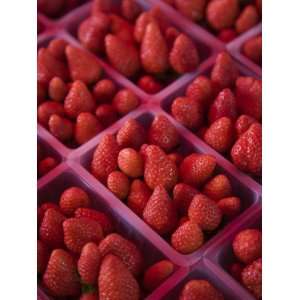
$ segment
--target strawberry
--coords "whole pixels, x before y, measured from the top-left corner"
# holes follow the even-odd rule
[[[107,182],[107,186],[110,191],[117,197],[122,200],[126,199],[129,192],[130,186],[130,182],[127,176],[123,173],[119,171],[114,171],[108,175]]]
[[[56,249],[52,251],[45,273],[43,277],[43,282],[49,291],[51,295],[58,297],[77,296],[80,294],[80,287],[81,289],[79,278],[77,274],[76,266],[75,262],[73,258],[69,253],[64,250],[60,249]]]
[[[204,237],[203,233],[201,229],[196,222],[188,221],[178,227],[174,233],[172,234],[171,241],[172,246],[179,252],[183,254],[189,254],[195,251],[201,247],[204,242]]]
[[[148,132],[148,137],[149,143],[159,146],[162,149],[167,152],[169,152],[179,144],[179,135],[176,128],[169,120],[166,116],[162,115],[158,115],[153,120]]]
[[[254,295],[256,299],[261,299],[262,297],[262,260],[263,259],[259,258],[245,268],[242,272],[241,276],[243,285]]]
[[[135,75],[139,72],[140,68],[140,60],[138,51],[134,45],[127,43],[118,37],[109,33],[105,38],[105,47],[107,56],[109,61],[116,70],[127,77],[131,77]]]
[[[261,17],[262,13],[262,0],[256,0],[255,3],[256,3],[256,7]]]
[[[55,158],[51,157],[47,157],[45,158],[39,162],[38,167],[38,172],[39,176],[43,176],[49,172],[53,169],[58,165],[58,161]]]
[[[253,123],[250,127],[235,143],[231,150],[231,157],[234,163],[240,170],[244,171],[253,175],[260,175],[262,167],[262,129],[260,123]]]
[[[250,116],[246,115],[242,115],[236,120],[235,125],[235,130],[238,137],[240,137],[243,133],[247,131],[252,124],[256,122],[256,120]]]
[[[101,226],[103,230],[104,235],[106,235],[114,231],[114,227],[112,221],[106,214],[93,209],[87,208],[77,208],[75,212],[75,218],[82,218],[82,217],[91,219],[98,222]]]
[[[223,295],[208,281],[206,280],[202,280],[198,279],[200,280],[191,280],[187,282],[181,292],[179,300],[195,300],[193,299],[202,300],[224,300],[224,299]]]
[[[224,88],[218,95],[210,107],[209,112],[209,120],[210,124],[214,123],[214,122],[222,117],[227,117],[233,120],[235,120],[237,116],[237,108],[236,99],[234,95],[230,89],[228,88]],[[232,124],[228,125],[230,126],[227,125],[227,127],[231,128]],[[232,131],[230,128],[228,131]]]
[[[224,52],[219,53],[216,59],[215,64],[211,72],[211,79],[214,84],[221,89],[222,89],[233,86],[237,78],[239,73],[234,61],[228,53],[224,51]]]
[[[57,38],[56,38],[52,40],[51,40],[47,48],[50,54],[56,58],[63,61],[64,59],[65,61],[65,48],[66,48],[68,44],[65,40]]]
[[[82,189],[78,187],[74,186],[74,187],[67,188],[61,195],[59,202],[59,205],[62,212],[67,216],[73,216],[77,208],[85,207],[89,207],[91,205],[91,201],[87,193]]]
[[[240,14],[238,18],[235,23],[235,26],[236,32],[240,34],[243,33],[248,30],[259,22],[259,17],[258,12],[255,6],[256,5],[247,5]]]
[[[61,103],[57,103],[53,101],[46,101],[39,105],[37,113],[39,124],[40,122],[43,126],[47,126],[49,121],[50,117],[54,114],[62,116],[64,115],[64,108],[62,104]]]
[[[112,254],[116,256],[121,259],[123,263],[126,267],[134,276],[138,276],[142,269],[143,262],[142,255],[140,251],[133,242],[124,238],[120,235],[116,233],[109,234],[105,239],[103,239],[99,245],[99,250],[102,258],[106,259],[105,258],[108,254]]]
[[[100,122],[105,128],[116,122],[118,118],[117,113],[111,104],[102,104],[98,106],[95,112],[96,115]]]
[[[143,212],[146,205],[152,193],[152,192],[149,188],[143,181],[139,179],[135,179],[132,183],[130,189],[129,195],[127,200],[127,204],[130,209],[135,212],[138,216],[142,217]]]
[[[148,291],[152,291],[156,289],[161,284],[174,272],[174,265],[171,261],[167,260],[162,260],[152,265],[145,271],[143,279],[143,284],[144,288]]]
[[[106,79],[102,79],[94,86],[93,91],[93,95],[97,102],[102,102],[111,101],[115,95],[117,91],[117,88],[115,84],[112,80]]]
[[[58,248],[63,246],[63,230],[62,225],[65,219],[66,219],[64,215],[55,209],[53,208],[49,208],[45,213],[40,226],[39,230],[39,234],[40,240],[50,247],[53,248]]]
[[[261,65],[262,61],[262,37],[261,35],[252,38],[245,42],[242,48],[242,51],[244,55],[254,62],[259,65]]]
[[[90,242],[90,243],[85,244],[81,252],[80,257],[77,263],[77,268],[82,282],[83,282],[90,285],[96,284],[100,268],[101,258],[100,253],[98,247],[95,243]]]
[[[39,207],[40,211],[41,220],[42,220],[46,211],[50,208],[52,208],[61,213],[60,207],[55,203],[49,202],[45,202]]]
[[[262,251],[262,236],[261,231],[260,231],[256,229],[245,229],[237,234],[234,239],[232,245],[234,254],[238,258],[240,262],[247,264],[251,263],[258,258],[261,257]]]
[[[262,116],[262,84],[261,80],[250,77],[239,77],[236,81],[236,95],[237,107],[240,114],[245,114],[250,116],[254,118],[258,121],[260,121]]]
[[[227,117],[221,117],[213,122],[210,126],[206,131],[204,135],[204,141],[218,152],[223,153],[227,152],[231,147],[234,141],[235,136],[234,135],[234,127],[233,123],[231,119]]]
[[[62,11],[64,7],[64,0],[38,0],[37,4],[38,6],[38,11],[50,17],[58,17]]]
[[[101,226],[98,222],[88,218],[69,218],[63,222],[64,242],[69,251],[80,254],[84,245],[90,242],[99,243],[103,238],[103,231]]]
[[[118,113],[119,115],[123,116],[127,114],[131,111],[135,109],[139,104],[139,100],[138,98],[131,90],[127,89],[122,89],[114,96],[112,104],[114,108]]]
[[[215,201],[210,199],[202,194],[197,194],[193,199],[189,207],[188,211],[188,215],[190,220],[197,223],[203,230],[208,231],[212,231],[218,228],[222,220],[222,213]]]
[[[155,188],[150,198],[147,203],[143,212],[143,218],[146,223],[150,226],[158,233],[162,235],[169,233],[173,230],[176,225],[177,218],[175,206],[164,187],[165,186],[159,185],[155,187]],[[150,146],[146,149],[147,149],[152,146]]]
[[[229,271],[232,276],[238,281],[240,282],[241,280],[241,274],[243,270],[243,268],[244,268],[242,264],[238,263],[234,263],[229,267]]]
[[[163,89],[163,87],[153,76],[149,75],[145,75],[141,77],[140,78],[137,84],[141,89],[147,93],[151,94],[155,94],[159,92]]]
[[[75,132],[74,134],[76,142],[80,145],[81,145],[88,141],[102,131],[103,129],[102,125],[101,125],[96,116],[89,112],[82,112],[77,116],[75,128]]]
[[[121,259],[113,255],[106,255],[102,262],[98,279],[99,299],[104,300],[115,300],[119,299],[126,300],[136,300],[140,299],[140,295],[139,286],[137,282],[133,276],[129,271],[121,260]]]
[[[122,0],[121,7],[122,14],[126,19],[130,21],[134,21],[138,16],[141,12],[141,9],[139,5],[133,0]]]
[[[111,0],[93,0],[92,7],[91,11],[93,15],[96,14],[98,14],[100,12],[109,13],[113,11],[114,6],[114,2]]]
[[[99,299],[98,294],[97,292],[93,291],[91,292],[89,292],[82,294],[79,300],[97,300]]]
[[[67,115],[71,118],[77,118],[78,115],[82,112],[90,112],[94,111],[95,107],[95,101],[93,97],[84,82],[80,81],[81,80],[77,80],[72,83],[72,84],[68,94],[65,99],[64,104],[64,108]]]
[[[179,167],[183,159],[183,156],[180,154],[176,152],[172,153],[171,153],[167,155],[169,159],[175,163],[177,167]]]
[[[178,222],[178,227],[189,221],[189,218],[186,216],[184,216],[180,218]]]
[[[172,115],[173,115],[176,120],[184,126],[190,129],[195,129],[202,125],[203,119],[203,112],[202,108],[197,101],[197,100],[187,97],[177,97],[173,102],[171,108]]]
[[[71,121],[56,114],[52,114],[50,118],[48,124],[49,129],[52,134],[58,139],[63,142],[66,142],[71,140],[73,135],[73,124]]]
[[[200,60],[196,46],[190,38],[184,34],[180,34],[175,41],[169,57],[170,64],[175,71],[180,74],[185,74],[183,73],[191,72],[195,70],[199,64]]]
[[[108,175],[117,169],[117,162],[119,150],[119,147],[116,140],[114,136],[107,134],[102,138],[93,155],[93,158],[91,164],[91,173],[99,180],[103,183],[105,183]]]
[[[160,30],[159,25],[155,22],[150,22],[146,27],[145,33],[141,44],[140,53],[141,62],[144,69],[147,73],[154,74],[158,74],[163,73],[167,71],[169,66],[168,61],[168,48],[167,43],[165,39]]]
[[[155,189],[159,185],[163,186],[166,190],[170,190],[174,187],[177,182],[178,178],[178,172],[177,167],[173,161],[169,160],[167,156],[162,149],[157,146],[153,145],[149,145],[145,151],[146,156],[145,158],[144,179],[146,183],[151,189]]]
[[[220,209],[221,210],[223,215],[229,217],[229,218],[234,217],[240,213],[241,209],[241,203],[240,198],[236,197],[225,197],[227,198],[220,199],[217,204]]]
[[[215,169],[216,165],[216,158],[211,155],[201,154],[197,153],[193,153],[185,157],[180,166],[179,171],[181,179],[183,182],[196,187],[200,186],[208,180],[212,175]]]
[[[196,22],[200,21],[203,17],[205,12],[206,0],[175,0],[175,6],[180,13],[185,16],[189,19]]]
[[[184,183],[179,183],[177,184],[176,184],[173,190],[173,200],[175,205],[179,212],[183,215],[187,214],[188,208],[194,196],[198,194],[198,190]]]
[[[197,133],[197,136],[201,138],[199,139],[204,139],[205,134],[208,128],[204,126],[202,128],[201,126]]]
[[[229,179],[226,175],[222,174],[219,174],[214,177],[208,182],[205,185],[202,190],[203,195],[204,194],[211,199],[217,201],[223,198],[228,197],[232,195],[232,187]]]
[[[39,240],[37,240],[37,271],[38,275],[43,274],[47,266],[50,255],[49,249],[48,248],[46,244]]]
[[[235,30],[228,28],[230,29],[223,29],[219,32],[218,37],[222,42],[227,43],[231,42],[233,40],[237,37],[237,34]]]
[[[227,28],[231,27],[234,23],[239,13],[239,1],[237,0],[211,0],[208,4],[206,10],[206,18],[209,24],[214,30],[218,31]]]
[[[116,36],[123,41],[129,44],[134,44],[134,36],[133,32],[134,30],[132,25],[127,21],[123,18],[115,14],[111,14],[110,16],[111,24],[111,33]]]
[[[146,30],[147,25],[152,22],[157,22],[153,15],[152,16],[151,12],[142,12],[137,19],[135,23],[134,33],[134,37],[137,43],[142,43],[143,38]]]
[[[175,27],[171,26],[170,26],[166,29],[165,34],[165,36],[168,46],[169,49],[172,49],[173,46],[175,41],[180,34],[180,33]]]
[[[143,159],[140,153],[135,150],[131,148],[124,148],[119,152],[118,159],[118,165],[121,171],[131,178],[135,178],[143,176],[144,170],[144,164]]]
[[[137,151],[146,140],[146,133],[144,127],[134,119],[129,118],[120,129],[117,134],[117,141],[120,147],[122,148],[126,147],[130,147],[136,149]]]
[[[66,85],[61,78],[57,77],[53,77],[49,83],[48,93],[51,99],[58,102],[62,102],[64,99],[68,91],[68,90]]]

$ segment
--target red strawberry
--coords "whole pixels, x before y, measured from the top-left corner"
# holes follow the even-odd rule
[[[204,242],[204,237],[203,233],[201,229],[196,222],[188,221],[178,227],[174,233],[172,234],[171,241],[172,246],[179,252],[183,254],[189,254],[197,250],[201,247]]]
[[[148,137],[149,143],[156,145],[163,149],[164,151],[169,152],[179,144],[179,135],[176,128],[169,120],[166,116],[162,115],[158,115],[153,120],[148,132]]]
[[[139,87],[147,93],[151,94],[155,94],[159,92],[163,89],[163,86],[153,77],[149,75],[145,75],[141,77],[140,78],[137,84]]]
[[[262,13],[262,0],[256,0],[255,3],[256,3],[256,7],[261,17]]]
[[[81,289],[79,278],[77,274],[76,264],[73,258],[69,253],[64,250],[60,249],[55,249],[51,254],[48,265],[43,277],[43,282],[44,284],[52,295],[57,297],[78,296],[80,293],[80,287]]]
[[[142,177],[144,172],[144,164],[143,159],[140,153],[135,150],[131,148],[124,148],[119,152],[118,159],[118,165],[121,171],[127,175],[128,176],[132,178]]]
[[[105,183],[107,178],[109,174],[117,169],[117,162],[119,150],[119,147],[115,138],[113,135],[107,135],[102,138],[93,155],[93,158],[91,164],[91,173],[99,180],[103,183]]]
[[[180,218],[178,222],[178,226],[180,226],[189,221],[189,218],[186,216],[184,216]]]
[[[103,12],[108,13],[112,12],[112,11],[114,7],[114,2],[111,0],[93,0],[92,7],[92,11],[91,9],[92,14],[96,14],[100,12]]]
[[[103,239],[99,245],[99,249],[102,259],[109,254],[112,254],[120,258],[128,270],[135,276],[139,275],[142,269],[143,262],[142,255],[140,251],[132,241],[128,240],[116,233],[109,234],[105,239]]]
[[[101,226],[105,235],[106,235],[114,231],[114,227],[111,219],[105,214],[96,210],[88,208],[77,208],[75,212],[75,218],[82,218],[82,217],[91,219],[98,222]]]
[[[227,43],[231,42],[233,40],[237,37],[237,34],[235,30],[231,29],[223,29],[219,32],[218,37],[222,42]]]
[[[256,122],[256,120],[250,116],[246,115],[242,115],[236,120],[235,125],[235,130],[238,137],[240,137],[243,133],[247,131],[252,124]]]
[[[154,190],[150,198],[147,203],[143,212],[143,218],[145,222],[149,225],[157,232],[162,235],[169,233],[173,230],[176,225],[177,218],[175,206],[164,187],[162,185],[158,185]],[[150,146],[146,149],[147,149],[152,146]]]
[[[56,114],[52,114],[50,118],[48,124],[49,129],[52,134],[62,142],[66,142],[72,139],[73,133],[73,124],[71,121]]]
[[[65,60],[65,48],[66,48],[68,44],[65,40],[57,38],[51,40],[47,48],[49,52],[51,55],[60,60]]]
[[[127,176],[123,173],[119,171],[114,171],[108,175],[107,182],[107,186],[110,191],[117,197],[122,200],[126,199],[129,192],[130,186],[130,182]]]
[[[180,154],[176,152],[168,154],[168,158],[175,163],[177,167],[179,167],[183,159],[183,156]]]
[[[82,294],[79,300],[97,300],[99,299],[98,294],[97,292],[90,292]]]
[[[201,154],[197,153],[193,153],[186,157],[184,159],[179,168],[180,176],[183,182],[196,187],[200,186],[208,180],[212,175],[215,169],[216,165],[216,158],[211,155]]]
[[[263,259],[259,258],[249,265],[243,270],[241,275],[242,277],[242,282],[245,287],[254,295],[256,299],[261,299],[262,297],[262,260]]]
[[[232,195],[232,189],[231,184],[229,179],[226,175],[222,174],[219,174],[214,177],[208,182],[205,185],[202,190],[203,195],[204,194],[211,199],[217,201],[223,198],[228,197]]]
[[[71,87],[67,96],[65,99],[64,104],[64,108],[67,115],[71,118],[77,118],[78,115],[82,112],[92,112],[95,108],[95,101],[92,96],[84,82],[77,80],[72,83]]]
[[[108,59],[114,68],[122,74],[127,77],[131,77],[137,74],[140,69],[140,60],[138,51],[133,44],[126,43],[118,37],[111,34],[107,34],[105,38],[105,46],[106,52]]]
[[[116,122],[118,118],[117,113],[111,104],[102,104],[98,106],[95,113],[100,122],[105,128]]]
[[[189,280],[185,285],[181,292],[181,294],[179,299],[182,300],[195,300],[193,299],[202,300],[224,300],[223,296],[211,283],[206,280]]]
[[[121,8],[122,12],[122,14],[126,19],[130,21],[134,21],[138,16],[141,12],[141,8],[140,7],[134,0],[122,0]]]
[[[97,102],[102,102],[111,101],[115,95],[117,91],[117,88],[115,84],[112,80],[106,79],[102,79],[94,86],[93,91],[94,98],[95,98]]]
[[[58,248],[63,246],[63,229],[62,225],[65,219],[66,219],[64,215],[55,209],[53,208],[49,208],[45,213],[40,226],[39,230],[39,234],[40,240],[52,248]]]
[[[168,46],[169,49],[172,49],[173,46],[175,41],[180,34],[180,32],[174,27],[171,26],[167,28],[165,32],[165,36]]]
[[[112,14],[110,15],[111,23],[111,33],[118,37],[120,39],[129,44],[134,44],[133,26],[131,24],[121,17],[117,16],[119,15]]]
[[[173,200],[175,205],[179,212],[183,215],[187,214],[188,208],[194,196],[198,194],[198,190],[184,183],[179,183],[174,187],[173,192]]]
[[[53,169],[58,165],[58,161],[55,158],[51,157],[46,157],[46,158],[40,161],[38,165],[38,172],[39,176],[43,176],[49,172]]]
[[[222,213],[215,201],[210,199],[202,194],[197,194],[193,199],[189,207],[188,211],[188,215],[190,220],[196,222],[203,230],[208,231],[212,231],[218,228],[222,220]]]
[[[218,31],[222,29],[228,28],[235,24],[234,23],[239,13],[239,1],[237,0],[211,0],[208,4],[206,10],[206,18],[210,26],[214,29]]]
[[[81,112],[77,117],[75,128],[75,132],[74,134],[76,142],[80,145],[81,145],[88,141],[102,131],[103,127],[102,126],[99,122],[96,116],[91,113],[87,112]]]
[[[162,149],[157,146],[153,145],[149,145],[145,151],[146,156],[145,160],[144,179],[147,185],[152,189],[156,188],[158,185],[162,185],[166,190],[170,190],[174,187],[177,182],[178,178],[178,172],[177,167],[173,161],[169,160],[167,156]]]
[[[74,186],[74,187],[67,188],[61,195],[59,203],[61,211],[67,216],[73,216],[77,208],[85,207],[89,207],[91,205],[91,201],[87,193],[82,189]]]
[[[172,67],[177,73],[182,74],[194,71],[198,67],[200,60],[196,46],[190,38],[184,34],[180,34],[176,39],[174,43],[173,47],[170,53],[169,60]]]
[[[122,116],[126,115],[127,114],[131,111],[135,109],[139,104],[139,100],[138,98],[131,90],[127,89],[122,89],[114,96],[112,104],[116,111]]]
[[[77,266],[78,272],[81,278],[81,281],[85,283],[85,284],[89,284],[91,285],[96,284],[100,268],[101,258],[100,253],[98,247],[95,243],[90,242],[90,243],[85,244],[83,248],[82,249],[79,260],[78,259]]]
[[[262,236],[261,231],[260,231],[256,229],[245,229],[237,234],[235,237],[232,245],[235,256],[243,263],[247,264],[251,263],[258,258],[261,257],[262,251]]]
[[[50,117],[54,114],[62,116],[64,115],[64,109],[63,104],[52,101],[46,101],[39,105],[37,114],[39,123],[40,123],[44,126],[47,126],[49,121]]]
[[[135,212],[138,216],[142,217],[143,212],[146,205],[152,193],[152,192],[149,188],[143,181],[139,179],[135,179],[132,183],[130,188],[130,192],[127,200],[127,204],[129,208]]]
[[[211,72],[211,79],[214,84],[221,89],[222,89],[233,86],[235,82],[238,77],[239,72],[235,64],[235,63],[231,57],[227,52],[221,52],[217,57],[215,63],[215,64]]]
[[[254,175],[260,175],[262,167],[262,129],[260,123],[253,123],[250,127],[235,143],[231,150],[231,157],[235,165],[241,170]]]
[[[262,36],[260,35],[261,36],[254,37],[245,42],[243,46],[242,51],[244,54],[244,55],[257,64],[261,65],[262,59]]]
[[[197,101],[197,100],[191,98],[185,97],[177,97],[173,102],[171,108],[172,115],[173,115],[176,120],[184,126],[190,129],[195,129],[202,125],[203,119],[203,112],[202,108]]]
[[[200,21],[203,17],[205,12],[206,0],[175,0],[175,5],[179,12],[185,16],[189,19],[196,22]]]
[[[103,238],[103,231],[101,225],[97,222],[91,219],[87,218],[69,218],[63,222],[64,242],[67,249],[75,253],[80,253],[85,244],[90,242],[99,243]]]
[[[161,284],[173,273],[174,269],[174,265],[171,261],[167,260],[162,260],[150,266],[146,271],[145,271],[143,279],[143,284],[144,288],[148,291],[152,291],[156,289]]]
[[[37,273],[39,274],[43,274],[47,266],[50,255],[49,249],[48,248],[46,244],[39,240],[37,240]]]
[[[45,85],[40,82],[37,82],[37,103],[38,105],[45,101],[47,96],[47,89]]]
[[[231,147],[234,141],[235,136],[234,135],[234,127],[233,123],[231,119],[227,117],[221,117],[212,123],[208,129],[206,131],[204,135],[204,141],[218,152],[223,153],[227,152]]]
[[[158,74],[166,72],[169,66],[168,61],[168,47],[165,39],[160,30],[159,26],[156,22],[152,22],[147,25],[143,38],[141,46],[140,51],[141,62],[145,71],[151,74]]]
[[[137,150],[140,148],[143,143],[145,143],[146,139],[146,133],[144,127],[134,119],[129,118],[120,129],[117,134],[117,141],[120,147],[122,148],[127,147],[131,147]]]
[[[60,207],[55,203],[49,202],[45,202],[39,207],[41,215],[41,220],[42,220],[46,211],[50,208],[52,208],[61,213]]]
[[[53,77],[49,83],[48,93],[50,98],[55,101],[60,102],[62,102],[67,94],[68,90],[66,85],[62,79],[58,77]]]
[[[229,218],[234,217],[240,213],[241,209],[241,203],[240,198],[236,197],[229,197],[219,200],[217,204],[220,209],[221,210],[223,215],[229,217]]]
[[[203,126],[205,127],[200,127],[200,128],[197,133],[197,136],[201,138],[199,139],[204,139],[205,134],[207,130],[207,127]]]
[[[234,263],[230,266],[229,271],[230,273],[236,280],[240,282],[241,280],[241,274],[243,270],[243,268],[244,268],[242,264],[238,263]]]
[[[50,17],[57,17],[62,11],[64,7],[64,0],[38,0],[38,11]]]
[[[259,16],[256,8],[255,5],[247,5],[240,14],[238,18],[235,23],[235,28],[238,34],[239,32],[239,34],[243,33],[248,30],[259,22]]]
[[[156,20],[152,14],[150,13],[152,12],[144,12],[140,14],[135,23],[134,33],[134,37],[137,42],[140,43],[142,42],[146,29],[147,25],[152,22],[156,22]]]
[[[236,81],[236,95],[237,107],[240,113],[248,115],[254,118],[260,122],[262,115],[262,84],[261,80],[256,79],[252,77],[239,77]]]
[[[123,300],[136,300],[140,299],[140,295],[139,286],[136,280],[123,263],[120,258],[113,255],[107,255],[102,262],[98,279],[99,299],[104,300],[122,299]]]

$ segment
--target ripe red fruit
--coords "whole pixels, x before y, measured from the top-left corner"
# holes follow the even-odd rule
[[[172,153],[171,153],[167,155],[169,159],[175,163],[177,167],[179,167],[183,159],[183,156],[180,154],[176,152]]]
[[[237,234],[234,240],[232,245],[235,256],[243,263],[247,264],[251,263],[258,258],[261,257],[262,251],[262,236],[261,231],[260,231],[256,229],[245,229]]]
[[[234,263],[230,266],[229,271],[230,273],[236,280],[240,282],[241,280],[241,274],[243,270],[243,268],[244,268],[242,264],[238,263]]]
[[[88,292],[83,294],[82,294],[79,300],[97,300],[99,299],[98,294],[97,292]]]
[[[235,28],[238,34],[239,32],[239,34],[243,33],[248,30],[259,22],[259,17],[258,12],[255,6],[256,5],[247,5],[240,14],[238,18],[235,23]]]
[[[203,233],[201,229],[197,223],[191,221],[187,221],[178,227],[174,233],[172,234],[171,241],[172,246],[179,252],[183,254],[189,254],[195,251],[201,247],[204,242],[204,237]]]
[[[137,107],[139,103],[139,99],[138,98],[131,90],[127,89],[122,89],[114,96],[112,106],[113,104],[114,109],[122,116],[126,115]]]
[[[141,9],[138,3],[133,0],[122,0],[121,7],[122,14],[126,19],[130,21],[134,21],[138,16],[141,12]]]
[[[236,197],[227,197],[220,200],[219,200],[217,204],[220,209],[221,210],[223,215],[228,217],[230,218],[234,217],[240,213],[241,209],[241,203],[240,198]]]
[[[162,185],[158,185],[154,190],[150,198],[147,203],[143,212],[143,218],[145,222],[149,225],[157,232],[162,235],[166,234],[173,230],[176,225],[177,218],[176,211],[173,201],[170,198],[166,190]]]
[[[54,39],[49,42],[47,49],[51,55],[60,60],[63,61],[65,60],[65,49],[68,44],[65,40],[57,38]]]
[[[143,284],[144,288],[148,291],[152,291],[156,289],[161,284],[173,273],[174,269],[174,265],[171,261],[167,260],[162,260],[150,266],[146,271],[145,271],[143,279]]]
[[[140,295],[139,286],[136,280],[123,263],[120,258],[113,255],[106,255],[102,262],[98,279],[99,299],[104,300],[116,299],[129,300],[136,300],[140,299]]]
[[[103,258],[109,254],[112,254],[120,258],[126,267],[134,276],[138,276],[142,269],[143,262],[142,255],[140,251],[134,243],[127,239],[116,233],[108,235],[105,239],[103,239],[99,245],[99,249],[101,257]]]
[[[130,186],[130,182],[127,176],[123,173],[119,171],[114,171],[108,175],[107,182],[107,186],[110,191],[117,197],[122,200],[126,199],[129,192]]]
[[[45,202],[39,207],[41,219],[42,220],[46,211],[50,208],[52,208],[61,213],[60,208],[56,203],[49,202]]]
[[[49,83],[48,91],[49,97],[53,100],[58,102],[62,102],[67,94],[68,91],[67,86],[61,78],[57,77],[53,77]]]
[[[60,249],[55,249],[51,254],[48,265],[43,277],[43,282],[44,284],[52,295],[57,297],[78,296],[80,292],[81,287],[77,271],[75,262],[73,258],[69,253],[64,250]]]
[[[256,7],[261,17],[262,13],[262,0],[256,0],[255,3],[256,3]]]
[[[112,80],[106,79],[102,79],[94,86],[93,91],[93,95],[97,102],[102,102],[111,101],[115,95],[117,91],[117,88],[115,84]]]
[[[39,162],[38,167],[38,172],[39,176],[43,176],[49,172],[53,169],[58,165],[58,161],[55,158],[51,157],[47,157],[45,158]]]
[[[237,37],[237,34],[235,30],[231,29],[223,29],[219,32],[218,37],[222,42],[227,43],[231,42],[233,40]]]
[[[37,114],[39,123],[40,123],[44,126],[47,126],[51,115],[55,114],[61,116],[65,115],[64,114],[64,109],[63,104],[52,101],[46,101],[39,105]]]
[[[262,61],[262,37],[261,35],[252,38],[245,42],[242,48],[242,50],[243,54],[255,63],[259,65],[261,65]]]
[[[95,113],[100,122],[105,128],[116,122],[118,118],[117,113],[111,104],[102,104],[98,106]]]
[[[131,148],[124,148],[119,152],[118,159],[118,165],[121,171],[131,178],[135,178],[143,176],[144,170],[144,164],[143,159],[140,153],[135,150]]]
[[[63,142],[66,142],[71,140],[73,136],[74,127],[72,122],[71,121],[56,114],[52,114],[50,118],[48,124],[49,129],[52,134],[58,139]]]
[[[92,8],[91,11],[93,15],[99,13],[99,12],[110,13],[113,11],[114,6],[114,2],[111,0],[94,0],[92,4]]]
[[[139,87],[147,93],[151,94],[155,94],[159,92],[163,89],[163,86],[153,77],[149,75],[145,75],[141,77],[140,78],[137,84]]]
[[[133,27],[130,23],[123,18],[115,14],[111,14],[110,16],[111,22],[111,33],[118,37],[119,38],[123,41],[129,44],[134,44]]]
[[[202,194],[197,194],[193,199],[189,207],[188,211],[188,215],[190,220],[196,223],[205,231],[212,231],[216,229],[220,224],[222,220],[222,213],[215,201],[210,199]]]
[[[152,14],[150,13],[152,12],[142,12],[137,19],[135,23],[134,33],[134,37],[136,41],[136,42],[141,43],[143,39],[146,29],[147,25],[152,22],[156,22],[156,20]]]
[[[47,266],[50,255],[49,249],[48,248],[46,244],[39,240],[37,240],[37,271],[38,275],[43,274]]]
[[[103,238],[103,231],[101,225],[97,222],[91,219],[87,218],[69,218],[63,222],[64,242],[67,249],[75,253],[81,253],[82,249],[84,245],[90,242],[99,243]]]
[[[235,130],[238,137],[240,137],[243,133],[247,131],[252,124],[256,122],[257,121],[253,118],[247,115],[242,115],[236,120],[235,125]]]
[[[179,171],[181,179],[183,182],[193,186],[198,187],[205,183],[212,175],[216,166],[216,158],[211,155],[201,154],[197,153],[193,153],[186,157],[184,159],[180,166]]]
[[[202,190],[203,195],[204,194],[211,199],[217,201],[223,198],[228,197],[232,195],[232,189],[231,184],[229,179],[226,175],[222,174],[219,174],[214,177],[208,182],[205,185]]]
[[[169,26],[165,31],[165,36],[168,46],[169,49],[173,49],[172,48],[176,39],[180,34],[180,33],[175,27]]]
[[[183,0],[175,0],[174,2],[176,7],[178,11],[189,19],[196,22],[200,21],[203,17],[205,12],[206,1],[204,0],[187,0],[189,1]]]

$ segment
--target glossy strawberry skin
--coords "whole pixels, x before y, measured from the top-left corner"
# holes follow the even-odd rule
[[[175,6],[178,10],[178,11],[189,19],[196,22],[201,20],[205,13],[206,0],[194,0],[190,1],[182,0],[175,0],[174,2]]]
[[[205,185],[202,190],[203,195],[204,194],[211,199],[217,201],[223,198],[228,197],[232,195],[232,187],[229,179],[226,175],[222,174],[219,174],[214,177],[208,182]]]
[[[241,34],[245,32],[255,25],[259,22],[259,17],[258,12],[255,6],[256,5],[247,5],[240,14],[238,18],[235,23],[235,28],[237,32],[237,33]]]
[[[132,148],[124,148],[119,152],[118,159],[118,165],[121,171],[126,175],[132,178],[137,178],[143,176],[144,170],[144,162],[142,157],[141,154]]]
[[[247,131],[252,124],[256,122],[256,121],[254,118],[247,115],[242,115],[236,120],[235,125],[235,129],[237,137],[240,137],[243,133]]]
[[[50,255],[50,252],[46,244],[39,240],[37,240],[37,271],[38,275],[41,274],[43,274],[47,266]]]
[[[155,94],[159,92],[163,89],[163,86],[153,77],[149,75],[144,75],[146,76],[141,77],[137,83],[139,87],[147,93],[151,94]]]
[[[262,36],[260,35],[261,36],[254,37],[245,42],[242,48],[242,50],[243,54],[255,63],[259,65],[261,65],[262,61]]]
[[[40,123],[44,126],[48,126],[49,118],[50,120],[51,115],[56,114],[62,116],[65,114],[63,105],[60,103],[59,103],[52,101],[46,101],[39,105],[37,114],[39,123]]]
[[[128,177],[123,173],[119,171],[114,171],[108,175],[107,182],[107,186],[110,191],[117,197],[121,200],[122,200],[126,199],[129,192],[130,186],[130,182]]]
[[[74,131],[74,124],[68,119],[56,114],[52,114],[49,120],[48,124],[49,130],[56,138],[62,142],[68,142],[72,139]]]

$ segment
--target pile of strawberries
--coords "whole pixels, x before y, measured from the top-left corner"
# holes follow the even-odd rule
[[[54,157],[50,155],[47,155],[44,151],[44,149],[40,143],[38,143],[37,146],[37,169],[38,177],[42,177],[53,169],[59,164],[58,160]]]
[[[198,77],[188,85],[184,96],[178,97],[174,100],[171,106],[171,113],[176,120],[184,126],[193,131],[210,146],[220,153],[231,159],[234,164],[241,170],[254,176],[260,177],[262,166],[262,129],[261,125],[262,111],[262,81],[252,77],[240,76],[238,69],[233,60],[227,52],[221,52],[217,57],[211,72],[210,77],[202,75]]]
[[[155,7],[148,11],[143,12],[137,1],[131,0],[121,0],[119,6],[111,0],[94,0],[92,6],[91,15],[80,24],[77,35],[80,42],[83,46],[92,52],[103,57],[119,72],[125,76],[137,82],[138,86],[146,92],[152,94],[158,92],[173,79],[182,74],[195,70],[199,64],[200,59],[197,47],[194,43],[187,35],[180,32],[174,27],[168,24],[164,16],[159,9]]]
[[[237,279],[244,286],[258,299],[262,299],[262,235],[260,230],[256,229],[245,229],[237,234],[234,239],[232,246],[233,252],[237,260],[237,261],[230,266],[229,270],[233,277]]]
[[[104,78],[102,68],[97,58],[86,51],[67,44],[67,42],[61,39],[53,39],[46,48],[39,48],[37,61],[38,69],[38,90],[37,94],[38,100],[38,122],[45,127],[58,139],[69,147],[75,147],[83,144],[120,118],[136,108],[139,104],[139,99],[130,89],[119,89],[112,80]]]
[[[245,32],[260,22],[262,10],[262,0],[248,0],[244,1],[240,0],[163,0],[167,3],[175,8],[183,15],[192,21],[198,23],[211,31],[218,36],[219,39],[226,43],[231,41],[239,35]]]
[[[45,202],[38,207],[38,226],[37,261],[38,275],[46,292],[55,297],[76,297],[76,299],[103,300],[120,299],[137,300],[156,289],[162,282],[174,272],[175,265],[168,260],[161,260],[147,267],[141,251],[134,243],[116,232],[113,221],[107,214],[91,208],[92,200],[84,190],[75,186],[67,188],[61,195],[58,204],[51,202]]]
[[[242,47],[242,52],[245,56],[258,65],[260,65],[261,67],[262,61],[262,36],[260,35],[253,37],[244,43]]]

